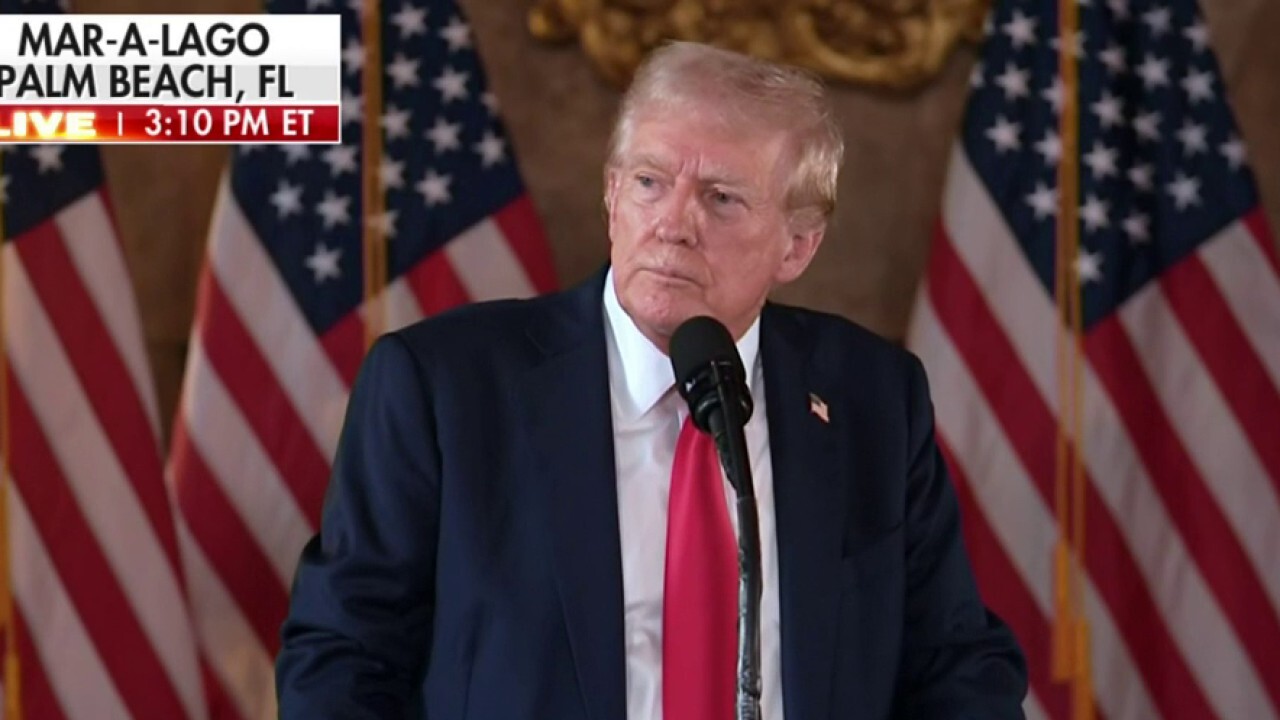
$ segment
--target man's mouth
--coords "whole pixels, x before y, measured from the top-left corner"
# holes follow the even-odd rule
[[[656,267],[650,267],[645,270],[660,277],[665,280],[675,282],[694,283],[693,279],[687,275],[677,270],[668,268]]]

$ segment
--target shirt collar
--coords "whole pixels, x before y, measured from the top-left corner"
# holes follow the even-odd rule
[[[609,268],[604,285],[603,300],[606,322],[611,389],[622,420],[635,420],[648,413],[673,386],[675,381],[669,357],[656,347],[639,329],[618,301],[612,268]],[[754,376],[758,359],[760,319],[758,315],[747,331],[735,344],[750,378]]]

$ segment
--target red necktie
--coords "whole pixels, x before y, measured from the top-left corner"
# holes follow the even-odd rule
[[[718,458],[712,438],[698,430],[687,417],[677,442],[670,491],[663,608],[663,720],[734,720],[737,632],[737,546],[729,516]]]

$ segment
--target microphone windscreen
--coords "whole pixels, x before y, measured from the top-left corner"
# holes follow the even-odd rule
[[[671,337],[669,345],[671,362],[677,383],[683,385],[697,373],[714,362],[728,362],[739,380],[745,377],[741,358],[730,334],[723,324],[709,316],[699,316],[690,319],[681,324]]]

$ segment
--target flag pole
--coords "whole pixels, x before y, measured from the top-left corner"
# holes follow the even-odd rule
[[[1069,288],[1073,280],[1070,269],[1073,258],[1072,239],[1077,228],[1078,178],[1076,124],[1072,122],[1075,110],[1076,96],[1071,64],[1062,39],[1068,31],[1064,23],[1073,0],[1059,0],[1059,74],[1062,90],[1062,98],[1058,132],[1061,148],[1057,175],[1058,203],[1055,254],[1055,299],[1057,314],[1058,421],[1056,431],[1056,452],[1054,486],[1054,504],[1058,534],[1054,550],[1054,607],[1051,672],[1053,680],[1061,682],[1072,676],[1074,668],[1070,641],[1074,598],[1071,592],[1073,564],[1070,545],[1070,496],[1068,490],[1071,445],[1068,433],[1068,415],[1074,408],[1071,393],[1073,358],[1075,347],[1071,337],[1072,321]]]
[[[1052,675],[1055,680],[1072,682],[1072,717],[1076,720],[1092,720],[1092,690],[1088,624],[1084,610],[1085,491],[1083,413],[1084,351],[1083,347],[1082,286],[1079,270],[1080,244],[1078,215],[1080,174],[1079,76],[1075,45],[1079,23],[1079,0],[1059,0],[1058,56],[1062,90],[1062,109],[1058,127],[1062,151],[1058,171],[1058,209],[1055,294],[1059,315],[1058,349],[1059,411],[1055,481],[1055,500],[1059,534],[1054,557],[1055,570]]]
[[[1073,192],[1071,218],[1070,248],[1072,259],[1070,270],[1072,281],[1070,285],[1072,354],[1072,437],[1074,444],[1071,481],[1073,518],[1072,539],[1074,563],[1072,577],[1073,630],[1070,640],[1074,659],[1074,670],[1072,711],[1074,720],[1092,720],[1093,699],[1088,620],[1085,610],[1084,590],[1087,574],[1084,563],[1086,502],[1084,414],[1084,367],[1085,361],[1083,315],[1083,285],[1077,261],[1080,256],[1080,235],[1078,215],[1080,172],[1079,164],[1080,150],[1080,88],[1078,64],[1075,49],[1079,23],[1079,0],[1061,0],[1066,16],[1060,37],[1064,35],[1071,38],[1070,43],[1060,42],[1060,58],[1065,58],[1064,70],[1070,82],[1064,80],[1064,92],[1070,111],[1072,137],[1070,150]]]
[[[12,594],[12,572],[9,513],[8,500],[11,489],[11,454],[9,384],[9,372],[7,351],[5,239],[6,233],[4,198],[0,198],[0,622],[5,636],[4,659],[4,707],[6,720],[22,720],[20,668],[17,644],[17,627],[14,617]],[[3,169],[3,153],[0,153],[0,176]]]
[[[363,0],[361,7],[361,32],[364,39],[365,55],[362,69],[363,103],[362,146],[362,196],[363,211],[362,237],[364,280],[364,306],[365,348],[368,349],[383,331],[385,323],[384,291],[387,280],[386,242],[384,230],[385,198],[381,185],[380,170],[382,162],[382,136],[380,119],[382,111],[381,14],[379,0]]]

